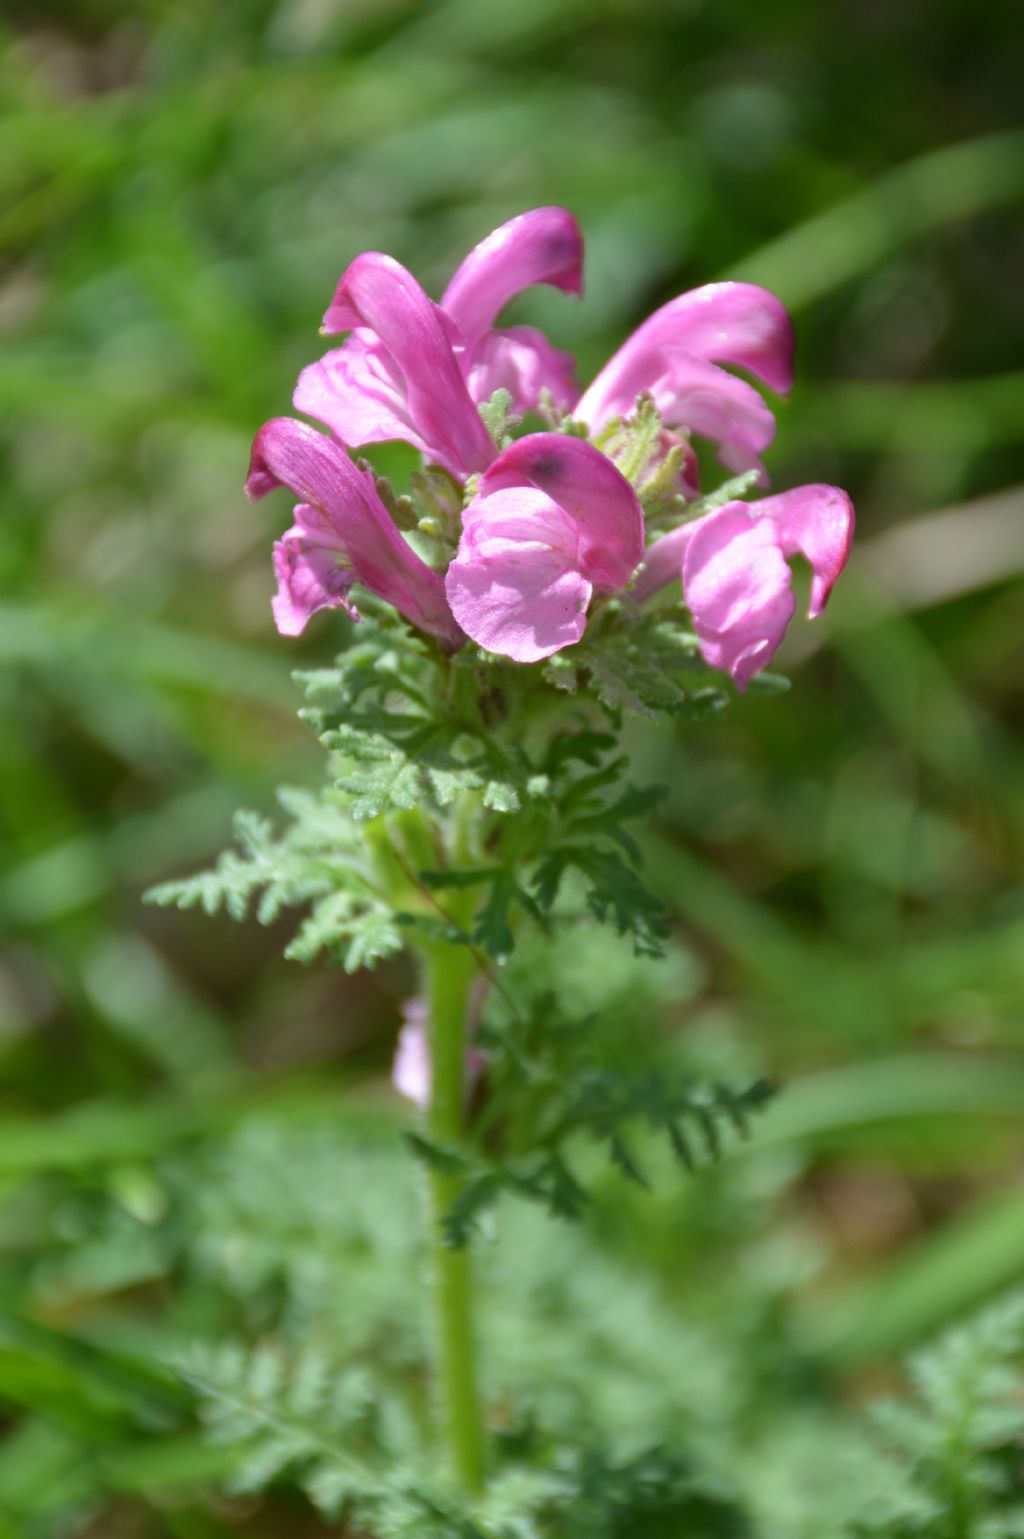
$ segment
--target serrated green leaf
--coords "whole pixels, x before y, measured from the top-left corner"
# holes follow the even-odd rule
[[[408,761],[397,749],[371,769],[351,771],[340,776],[336,783],[350,797],[349,806],[352,816],[359,822],[373,819],[390,809],[410,810],[418,804],[422,794],[419,766]]]
[[[488,432],[498,448],[504,448],[508,441],[509,412],[512,404],[512,399],[508,389],[500,388],[493,393],[489,400],[478,405],[478,411]]]
[[[519,796],[515,788],[508,781],[490,780],[485,785],[482,798],[484,806],[490,810],[506,813],[513,813],[518,811],[521,805]]]

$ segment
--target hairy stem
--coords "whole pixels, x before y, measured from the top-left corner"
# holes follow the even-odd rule
[[[428,1173],[431,1200],[430,1241],[434,1288],[436,1375],[452,1469],[462,1487],[470,1493],[480,1489],[484,1470],[484,1438],[477,1379],[473,1325],[471,1260],[468,1248],[454,1249],[445,1243],[441,1222],[458,1194],[459,1177],[433,1168]],[[474,969],[472,957],[465,946],[440,943],[425,950],[425,978],[429,1012],[431,1076],[432,1085],[427,1127],[433,1142],[443,1145],[458,1144],[463,1128],[465,1093],[466,1024],[470,985]]]

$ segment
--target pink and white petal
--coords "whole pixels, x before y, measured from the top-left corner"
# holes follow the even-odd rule
[[[758,517],[770,519],[774,525],[784,554],[788,556],[798,552],[806,558],[813,570],[808,615],[812,618],[822,614],[832,589],[848,558],[854,533],[855,516],[851,498],[839,488],[822,484],[809,484],[757,502],[753,510]]]
[[[495,229],[473,249],[456,270],[443,295],[440,305],[456,322],[469,344],[480,338],[507,302],[524,289],[541,282],[578,295],[582,292],[583,237],[577,221],[569,211],[559,207],[544,207],[525,212]]]
[[[301,372],[293,396],[294,408],[328,426],[345,444],[357,447],[400,439],[426,455],[431,451],[411,420],[408,407],[382,347],[365,331],[354,335]]]
[[[370,252],[356,258],[341,277],[333,300],[324,317],[324,328],[330,332],[366,327],[380,344],[418,440],[428,445],[430,454],[456,475],[483,470],[495,456],[495,447],[467,391],[454,346],[463,342],[453,321],[433,303],[404,266],[386,255]]]
[[[584,393],[576,414],[596,430],[613,417],[630,414],[640,393],[651,388],[657,372],[656,355],[664,348],[674,348],[710,362],[726,363],[745,368],[778,392],[785,393],[791,388],[794,344],[792,324],[782,303],[765,289],[746,283],[711,284],[683,294],[657,310],[630,336]]]
[[[642,556],[644,532],[643,513],[634,491],[611,461],[586,441],[562,434],[541,432],[519,439],[503,452],[480,481],[482,496],[507,488],[533,486],[544,493],[565,512],[578,533],[578,569],[601,591],[612,591],[625,586]]]
[[[470,395],[477,404],[489,401],[497,389],[508,390],[513,415],[520,417],[538,408],[543,391],[549,392],[556,406],[562,410],[570,410],[580,394],[575,379],[575,360],[570,353],[554,348],[539,330],[525,326],[487,331],[461,358]]]
[[[294,510],[295,523],[273,547],[274,568],[277,579],[277,591],[272,601],[272,609],[278,633],[287,636],[298,636],[312,614],[324,608],[343,607],[353,613],[347,597],[355,576],[331,524],[320,510],[300,503]]]
[[[698,521],[686,545],[682,576],[684,597],[691,613],[702,654],[710,666],[731,673],[739,690],[744,691],[752,676],[771,663],[796,607],[791,590],[791,575],[771,520],[760,519],[742,503],[731,503]]]

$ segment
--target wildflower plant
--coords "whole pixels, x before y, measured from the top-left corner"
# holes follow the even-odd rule
[[[256,433],[246,488],[251,499],[285,488],[295,500],[292,523],[274,547],[274,618],[282,636],[297,636],[320,609],[343,609],[349,621],[336,665],[299,675],[308,720],[328,752],[329,777],[321,791],[282,791],[285,828],[242,814],[237,845],[211,872],[157,889],[155,901],[244,914],[254,898],[264,923],[291,906],[303,911],[287,954],[306,963],[323,953],[351,971],[408,950],[420,966],[421,990],[407,1006],[394,1072],[397,1089],[420,1109],[407,1141],[426,1169],[433,1278],[434,1372],[447,1478],[409,1501],[414,1531],[463,1534],[555,1531],[487,1525],[481,1492],[505,1467],[479,1387],[476,1345],[472,1242],[487,1212],[506,1193],[575,1219],[589,1203],[579,1146],[596,1143],[626,1180],[645,1183],[636,1130],[661,1136],[683,1168],[697,1168],[744,1128],[771,1093],[766,1083],[703,1085],[674,1072],[633,1074],[595,1054],[586,1019],[572,1019],[552,996],[518,992],[505,964],[519,944],[595,922],[611,926],[641,955],[660,956],[669,934],[667,911],[645,882],[637,825],[658,802],[658,789],[632,783],[622,736],[627,715],[699,721],[722,711],[734,689],[780,688],[768,669],[795,611],[790,560],[801,556],[811,566],[810,615],[820,614],[849,554],[854,510],[841,489],[815,484],[761,496],[776,418],[760,387],[783,396],[792,384],[793,333],[783,305],[764,289],[738,282],[707,285],[670,301],[649,318],[581,392],[571,359],[532,327],[496,325],[512,296],[538,282],[580,295],[584,252],[576,219],[559,207],[522,213],[484,239],[457,269],[438,304],[394,258],[366,252],[344,271],[324,316],[323,332],[345,338],[302,372],[293,399],[299,417],[275,417]],[[406,487],[391,486],[357,452],[398,439],[422,459]],[[728,477],[707,491],[709,444]],[[386,1467],[367,1478],[378,1502]],[[671,1474],[677,1504],[685,1480]]]

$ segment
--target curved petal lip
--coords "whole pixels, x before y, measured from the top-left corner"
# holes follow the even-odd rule
[[[278,588],[272,600],[272,611],[279,634],[291,637],[300,635],[313,614],[324,608],[344,607],[351,615],[355,614],[347,596],[356,576],[345,558],[344,547],[326,516],[317,507],[300,503],[294,510],[295,523],[273,546],[273,562]]]
[[[784,395],[791,388],[794,345],[793,326],[783,304],[768,291],[748,283],[726,282],[689,291],[664,304],[642,323],[616,352],[588,388],[579,406],[584,419],[596,426],[615,413],[614,402],[633,401],[647,385],[645,360],[661,349],[677,349],[706,363],[725,364],[746,369],[771,388]]]
[[[824,610],[833,587],[844,567],[850,553],[855,527],[855,511],[850,497],[841,489],[827,484],[809,484],[789,489],[756,505],[759,516],[771,519],[777,529],[781,547],[787,555],[802,554],[812,568],[812,581],[808,609],[810,619],[819,616]]]
[[[556,205],[527,211],[502,224],[481,241],[460,264],[442,296],[441,307],[454,320],[470,343],[485,333],[508,301],[521,291],[536,284],[546,284],[578,295],[582,290],[583,236],[574,214]]]
[[[467,635],[484,649],[523,663],[537,662],[579,641],[586,627],[586,612],[593,590],[591,584],[567,564],[561,552],[537,547],[484,558],[456,559],[447,570],[446,589],[451,610]]]

